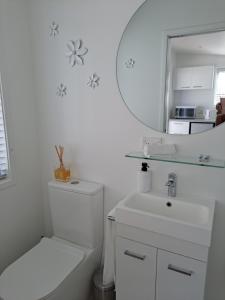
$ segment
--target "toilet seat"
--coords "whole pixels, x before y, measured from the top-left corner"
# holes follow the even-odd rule
[[[56,289],[73,270],[81,263],[85,256],[84,252],[81,250],[53,239],[43,238],[38,245],[33,248],[6,269],[0,277],[0,299],[9,300],[40,300],[45,299],[56,290]]]

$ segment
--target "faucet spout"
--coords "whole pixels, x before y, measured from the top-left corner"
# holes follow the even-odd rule
[[[176,193],[177,179],[177,175],[174,173],[169,173],[168,176],[168,180],[166,184],[167,187],[168,185],[168,197],[176,197]]]

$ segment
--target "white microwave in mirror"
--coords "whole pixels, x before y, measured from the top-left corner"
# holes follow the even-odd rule
[[[196,116],[196,106],[176,106],[175,111],[175,118],[180,119],[194,119]]]

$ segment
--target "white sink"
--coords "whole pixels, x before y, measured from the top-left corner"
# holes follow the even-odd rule
[[[129,195],[117,205],[115,213],[116,222],[120,223],[155,232],[161,234],[163,234],[209,247],[211,242],[211,236],[215,204],[214,200],[204,200],[196,198],[188,199],[176,197],[177,198],[171,198],[157,194],[150,194],[134,193]]]

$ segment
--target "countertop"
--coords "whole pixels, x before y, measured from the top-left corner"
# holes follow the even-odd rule
[[[216,120],[214,119],[196,119],[198,118],[194,119],[190,118],[192,119],[184,119],[174,118],[170,118],[170,120],[175,121],[179,121],[190,122],[205,123],[215,123]]]

